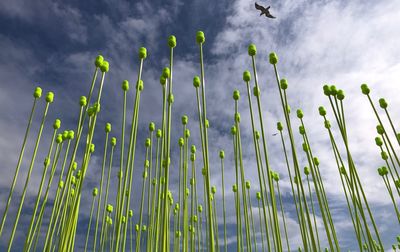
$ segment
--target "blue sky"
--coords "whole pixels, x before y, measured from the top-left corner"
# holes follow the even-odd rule
[[[229,130],[233,122],[233,109],[232,90],[239,89],[243,97],[239,105],[242,118],[242,131],[246,177],[252,182],[254,194],[257,190],[256,170],[252,142],[250,121],[242,76],[243,71],[251,68],[251,61],[247,54],[247,46],[251,43],[258,45],[257,64],[262,93],[268,145],[272,168],[281,173],[281,183],[288,220],[290,241],[295,248],[300,242],[294,209],[291,205],[290,188],[279,139],[271,136],[278,120],[283,120],[272,68],[268,61],[269,52],[274,51],[278,54],[280,74],[289,80],[289,102],[293,109],[302,108],[305,114],[305,122],[309,129],[311,145],[321,161],[321,168],[341,246],[345,250],[357,251],[355,239],[336,168],[327,135],[316,109],[321,105],[328,107],[328,101],[321,91],[324,83],[335,84],[346,92],[345,106],[350,138],[350,145],[368,199],[387,249],[394,241],[399,229],[394,212],[382,181],[376,173],[376,168],[383,165],[378,149],[374,144],[376,120],[366,98],[360,92],[360,83],[369,83],[374,101],[383,96],[389,103],[389,110],[394,119],[400,118],[398,97],[400,74],[399,52],[400,36],[398,32],[400,3],[394,0],[380,1],[258,1],[264,5],[271,5],[271,11],[278,19],[271,20],[259,16],[252,1],[239,0],[231,1],[148,1],[132,2],[120,1],[113,3],[106,1],[40,1],[6,0],[0,2],[0,141],[0,159],[2,175],[0,179],[0,201],[5,202],[17,160],[31,104],[34,87],[41,86],[45,92],[55,91],[55,102],[51,107],[33,173],[17,234],[16,240],[24,241],[24,228],[28,223],[41,174],[42,164],[50,138],[49,130],[55,118],[61,118],[63,130],[73,128],[78,117],[79,96],[88,94],[94,59],[100,53],[110,62],[110,70],[106,78],[102,101],[102,109],[95,138],[96,148],[85,183],[79,233],[85,234],[92,188],[98,185],[104,139],[103,127],[107,121],[114,125],[112,135],[119,138],[122,109],[121,82],[126,79],[135,84],[138,67],[137,49],[144,45],[149,51],[144,66],[143,80],[145,86],[142,96],[139,123],[139,147],[147,136],[147,124],[153,120],[159,126],[161,107],[161,89],[158,79],[162,69],[168,64],[167,37],[172,34],[178,38],[175,51],[174,76],[173,134],[174,154],[178,155],[177,142],[181,134],[180,117],[186,113],[189,117],[189,127],[192,133],[191,143],[198,146],[199,138],[194,89],[192,85],[192,77],[199,74],[198,48],[195,42],[196,31],[203,30],[206,36],[205,55],[208,115],[210,122],[210,139],[212,184],[220,184],[218,151],[224,148],[226,155],[226,176],[227,204],[234,204],[230,189],[234,181],[233,151]],[[17,200],[21,193],[33,147],[35,132],[31,134],[14,196]],[[229,241],[231,248],[235,247],[234,207],[228,207]],[[139,184],[145,148],[138,148],[135,183]],[[6,225],[9,229],[12,224],[17,205],[12,205]],[[4,249],[10,233],[5,232],[0,241],[0,248]],[[133,93],[129,93],[128,105],[129,119],[132,111]],[[139,201],[140,189],[135,187],[132,202]],[[33,132],[39,128],[38,118],[33,125]],[[77,248],[81,247],[84,239],[77,239]],[[117,154],[114,168],[116,172],[119,163]],[[170,182],[174,190],[177,183],[176,179]],[[19,251],[19,243],[15,242],[14,251]],[[307,163],[303,156],[300,162],[303,166]],[[324,226],[319,218],[320,233]],[[110,188],[115,188],[115,175]],[[220,207],[219,216],[222,221],[222,213]],[[5,208],[2,202],[0,212]],[[173,176],[178,173],[172,169]]]

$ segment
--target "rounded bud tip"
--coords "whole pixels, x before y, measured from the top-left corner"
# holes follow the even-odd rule
[[[220,159],[224,159],[225,155],[223,150],[220,150],[219,155]]]
[[[109,71],[109,62],[104,60],[100,66],[100,68],[101,72],[105,73]]]
[[[282,90],[286,90],[288,87],[288,83],[286,79],[281,79],[280,82],[280,87]]]
[[[40,98],[42,94],[42,89],[40,87],[36,87],[33,95],[35,99],[36,98]]]
[[[278,63],[278,57],[276,53],[275,52],[271,52],[269,55],[269,60],[270,64],[273,64],[274,65]]]
[[[144,47],[140,47],[139,50],[139,58],[141,59],[145,59],[147,56],[147,49]]]
[[[386,109],[388,106],[388,105],[385,99],[384,98],[380,98],[379,100],[379,104],[382,109]]]
[[[123,91],[128,91],[129,89],[129,84],[128,80],[124,80],[122,83],[122,87]]]
[[[196,42],[199,44],[203,44],[205,41],[205,36],[203,31],[197,31],[196,36]]]
[[[54,99],[54,93],[52,92],[48,92],[46,95],[46,102],[48,103],[52,103]]]
[[[96,67],[100,67],[102,64],[104,60],[103,56],[102,55],[98,55],[95,60],[95,65]]]
[[[199,76],[194,76],[193,81],[193,85],[196,89],[197,88],[199,87],[201,82]]]
[[[86,106],[87,102],[87,100],[86,96],[81,96],[80,99],[80,103],[79,101],[80,106]]]
[[[239,90],[234,90],[233,94],[233,98],[235,101],[239,100],[240,96],[240,94]]]
[[[61,123],[60,119],[56,119],[54,122],[53,127],[55,129],[59,129],[61,125]]]
[[[172,48],[176,47],[176,37],[174,35],[170,35],[168,39],[168,46]]]
[[[249,56],[255,56],[257,52],[257,49],[255,44],[250,44],[248,47],[248,52]]]
[[[245,82],[249,82],[251,79],[251,73],[250,72],[246,70],[246,71],[243,72],[243,79]]]
[[[150,122],[149,125],[149,131],[152,132],[155,130],[155,123],[154,122]]]
[[[110,123],[106,123],[105,128],[105,132],[108,133],[111,131],[111,124]]]
[[[111,139],[111,146],[114,146],[112,147],[116,146],[116,139],[117,138],[113,137]]]
[[[361,86],[361,90],[364,95],[368,95],[370,92],[370,90],[367,84],[362,84]]]

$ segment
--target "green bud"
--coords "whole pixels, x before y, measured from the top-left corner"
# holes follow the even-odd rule
[[[47,103],[52,103],[54,99],[54,93],[53,92],[49,92],[46,94],[46,98],[45,99]]]
[[[203,44],[205,41],[205,36],[203,32],[202,31],[198,31],[196,34],[196,42],[199,44]]]
[[[385,99],[384,98],[380,98],[379,101],[380,106],[382,109],[386,109],[388,105]]]
[[[216,186],[212,186],[211,189],[211,191],[214,195],[216,192]]]
[[[136,223],[135,228],[135,229],[137,233],[140,229],[139,225],[137,224]]]
[[[195,153],[191,153],[190,160],[194,162],[196,160],[196,156]]]
[[[102,55],[98,55],[95,60],[95,66],[99,68],[103,62],[104,60],[103,56]]]
[[[201,204],[200,206],[199,204],[198,208],[198,212],[200,212],[201,213],[203,209]]]
[[[93,190],[92,194],[94,197],[97,196],[98,192],[98,190],[96,186]]]
[[[60,119],[56,119],[53,124],[53,129],[59,129],[61,125],[61,123]]]
[[[74,172],[77,168],[77,162],[73,162],[72,168]]]
[[[223,150],[220,150],[219,155],[220,159],[224,159],[225,155]]]
[[[331,95],[336,96],[337,92],[338,92],[336,86],[334,85],[332,85],[328,88],[330,88],[330,91]]]
[[[162,136],[162,130],[160,129],[158,129],[156,135],[157,138],[161,138]]]
[[[191,153],[195,153],[196,151],[196,147],[197,146],[193,145],[191,147]]]
[[[190,136],[190,130],[189,129],[185,129],[185,138],[189,138]]]
[[[279,181],[280,179],[279,173],[275,172],[274,171],[273,178],[277,183]]]
[[[142,59],[146,59],[147,55],[147,49],[144,47],[140,47],[139,50],[139,58]]]
[[[100,68],[101,72],[102,72],[104,73],[109,71],[109,62],[104,60],[100,66]]]
[[[58,144],[62,142],[63,141],[62,136],[62,134],[58,134],[56,138],[56,143],[58,143]]]
[[[386,132],[385,131],[382,125],[377,125],[376,128],[378,134],[382,135]]]
[[[171,105],[174,101],[174,96],[171,92],[171,95],[170,93],[168,97],[168,101]]]
[[[183,125],[186,125],[188,122],[188,117],[189,116],[186,115],[182,116],[181,121]]]
[[[381,156],[383,160],[387,160],[388,159],[388,155],[387,152],[383,151],[381,152]]]
[[[74,131],[73,130],[69,130],[68,133],[68,137],[66,137],[70,140],[74,139]]]
[[[307,143],[303,143],[302,145],[303,151],[307,152],[308,151],[308,147]]]
[[[257,192],[256,195],[257,200],[260,200],[261,198],[261,193],[259,192]]]
[[[81,107],[82,107],[87,105],[87,100],[86,96],[81,96],[80,98],[80,102],[79,103]]]
[[[344,168],[343,166],[339,168],[339,170],[341,174],[346,175],[346,171],[345,166]]]
[[[240,123],[240,117],[241,119],[240,114],[241,113],[235,113],[235,117],[234,115],[235,119],[235,122]]]
[[[260,89],[258,89],[260,88],[256,86],[254,87],[253,88],[253,94],[255,97],[259,97],[261,93]]]
[[[48,166],[50,162],[50,158],[48,158],[46,157],[44,161],[44,166]]]
[[[305,133],[305,129],[301,124],[299,127],[299,131],[301,135],[304,135]]]
[[[209,120],[207,118],[205,121],[205,127],[208,128],[209,128]]]
[[[277,124],[277,128],[280,132],[281,131],[283,130],[283,126],[281,122],[278,122]]]
[[[318,166],[320,163],[318,158],[316,157],[314,157],[313,160],[314,165]]]
[[[345,97],[344,91],[340,89],[340,90],[337,91],[337,95],[336,96],[338,100],[343,100]]]
[[[257,50],[255,44],[250,44],[248,47],[248,52],[249,56],[255,56],[257,52]]]
[[[172,48],[176,47],[176,37],[174,35],[170,35],[168,39],[168,46]]]
[[[232,135],[236,135],[237,130],[235,126],[232,126],[231,129],[231,133]]]
[[[237,186],[235,183],[232,187],[232,190],[235,194],[237,191]]]
[[[260,137],[260,132],[256,130],[255,132],[255,136],[258,141]]]
[[[307,177],[310,173],[310,171],[309,167],[305,166],[307,167],[304,167],[304,173]]]
[[[288,87],[288,83],[286,79],[281,79],[280,82],[280,87],[282,90],[286,90]]]
[[[91,143],[89,148],[89,152],[92,153],[95,151],[95,145],[92,143]]]
[[[321,106],[317,109],[319,110],[319,114],[322,116],[326,116],[326,111],[324,107],[322,106]]]
[[[42,94],[42,89],[40,87],[36,87],[33,95],[35,99],[36,98],[40,98]]]
[[[246,189],[250,189],[251,185],[250,181],[246,181],[245,183]]]
[[[323,91],[326,96],[330,96],[331,95],[331,91],[329,86],[328,85],[324,85],[323,87]]]
[[[122,87],[123,91],[128,91],[129,89],[129,84],[128,80],[124,80],[122,83]]]
[[[200,78],[199,76],[194,76],[193,81],[193,85],[196,89],[197,88],[199,87],[201,83]]]
[[[382,146],[383,144],[382,139],[378,136],[379,137],[375,137],[375,142],[377,146]]]
[[[251,73],[250,72],[246,70],[246,71],[243,72],[243,79],[245,82],[249,82],[251,79]]]
[[[361,90],[364,95],[368,95],[370,92],[370,90],[368,86],[366,85],[368,84],[362,84],[361,86]]]
[[[235,101],[239,100],[240,96],[240,94],[239,90],[234,90],[233,94],[233,98]]]
[[[328,129],[331,127],[330,121],[326,120],[325,119],[324,124],[325,128]]]
[[[117,138],[113,137],[111,139],[111,146],[114,146],[112,147],[116,146],[116,139]]]
[[[270,64],[273,64],[274,65],[278,63],[278,57],[276,53],[272,52],[269,54],[269,60]]]
[[[181,136],[181,138],[179,138],[178,143],[181,148],[184,144],[184,140]]]
[[[64,131],[63,131],[62,135],[63,141],[67,140],[68,138],[68,131],[66,130]]]
[[[136,84],[136,89],[140,91],[142,91],[144,87],[143,81],[142,80],[138,80]]]
[[[166,83],[166,79],[162,74],[160,77],[160,83],[161,85],[165,85]]]
[[[152,132],[155,130],[155,123],[154,122],[150,122],[149,125],[149,131]]]
[[[106,123],[105,128],[105,132],[108,133],[111,131],[111,124],[110,123]]]
[[[162,76],[166,79],[168,79],[170,76],[170,71],[169,67],[165,67],[162,72]]]
[[[150,147],[151,145],[151,139],[150,138],[146,138],[145,143],[145,147]]]
[[[297,113],[297,117],[300,119],[302,119],[304,115],[301,109],[299,109],[295,112]]]

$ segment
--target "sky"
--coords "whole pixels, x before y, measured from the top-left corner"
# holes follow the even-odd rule
[[[257,2],[268,7],[276,19],[261,18],[252,1],[241,0],[227,1],[200,0],[190,1],[177,0],[161,1],[54,1],[2,0],[0,4],[0,158],[2,174],[0,178],[0,214],[3,212],[17,161],[33,99],[32,94],[35,87],[40,86],[44,92],[54,91],[56,101],[51,104],[16,235],[13,251],[20,251],[40,181],[44,159],[50,142],[52,121],[61,118],[63,130],[75,128],[79,112],[79,97],[88,93],[94,68],[94,58],[101,53],[110,64],[110,70],[106,75],[99,118],[94,139],[96,150],[92,158],[84,185],[76,248],[79,252],[83,245],[88,221],[92,189],[99,184],[105,134],[103,130],[105,123],[110,122],[113,126],[111,136],[120,137],[122,112],[122,80],[131,82],[127,114],[130,121],[133,108],[133,92],[138,70],[138,49],[144,45],[148,51],[148,56],[144,63],[142,79],[144,83],[140,107],[138,145],[136,155],[132,203],[140,201],[140,182],[145,153],[143,148],[149,122],[153,120],[158,128],[161,122],[162,90],[158,80],[161,72],[169,61],[168,35],[176,35],[177,43],[174,53],[173,84],[175,101],[173,105],[171,189],[176,197],[178,171],[176,165],[179,155],[178,140],[182,133],[180,117],[188,114],[191,133],[190,143],[200,147],[195,91],[192,85],[193,75],[200,75],[199,50],[195,40],[196,31],[203,30],[207,39],[204,45],[205,76],[210,145],[211,183],[220,186],[221,178],[218,153],[221,148],[225,151],[225,181],[229,248],[234,249],[236,245],[234,200],[231,188],[234,181],[233,149],[230,128],[233,124],[234,106],[232,91],[238,89],[241,93],[240,110],[245,177],[252,182],[253,212],[258,219],[255,194],[259,190],[246,88],[241,76],[244,70],[251,70],[251,59],[247,53],[248,44],[253,43],[258,47],[256,59],[271,167],[279,174],[291,245],[296,248],[301,242],[290,190],[290,185],[279,138],[272,136],[276,131],[276,122],[284,120],[272,65],[268,61],[269,52],[275,51],[279,58],[278,68],[281,77],[289,80],[288,99],[293,111],[300,107],[305,113],[304,119],[314,153],[321,161],[320,168],[342,250],[358,251],[356,242],[328,135],[317,110],[320,105],[326,106],[336,136],[340,139],[327,98],[322,91],[323,84],[335,84],[347,94],[344,102],[350,147],[364,189],[386,249],[394,243],[399,229],[394,210],[384,184],[375,170],[384,164],[375,141],[377,120],[366,97],[361,93],[360,85],[368,82],[373,102],[384,96],[389,104],[389,110],[396,126],[400,117],[399,106],[400,55],[399,44],[400,2],[395,0],[377,1],[261,1]],[[13,198],[4,233],[0,240],[1,251],[6,247],[31,158],[44,104],[43,99],[38,105]],[[115,199],[116,173],[119,163],[119,149],[117,147],[113,167],[114,174],[110,186],[110,198]],[[307,164],[301,149],[300,137],[295,129],[297,148],[301,168]],[[299,121],[292,114],[293,128],[298,129]],[[222,221],[222,206],[218,205],[218,219]],[[322,219],[318,217],[318,229],[323,233]],[[201,159],[198,157],[197,168],[200,176]],[[220,223],[220,244],[224,240]],[[139,205],[134,204],[135,219]],[[322,238],[322,246],[328,245],[326,239]],[[218,204],[223,200],[217,191]]]

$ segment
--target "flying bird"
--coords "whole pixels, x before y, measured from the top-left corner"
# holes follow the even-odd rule
[[[255,3],[255,7],[256,9],[261,11],[260,15],[261,17],[264,13],[266,17],[271,18],[276,18],[269,13],[270,6],[269,6],[266,8],[262,6],[257,4],[258,3]]]

